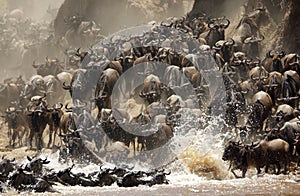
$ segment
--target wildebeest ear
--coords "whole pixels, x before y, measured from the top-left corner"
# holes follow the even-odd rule
[[[31,159],[28,155],[27,158],[30,162],[32,159],[32,157]]]

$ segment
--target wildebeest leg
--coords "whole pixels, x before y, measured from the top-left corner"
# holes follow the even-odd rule
[[[29,144],[31,150],[32,148],[32,142],[34,135],[35,135],[33,130],[30,130],[29,137]]]
[[[9,145],[10,148],[12,145],[12,131],[13,133],[12,129],[9,128],[8,131]]]
[[[277,170],[276,174],[279,175],[280,173],[281,168],[280,163],[281,162],[277,162]]]
[[[242,171],[242,178],[246,178],[245,177],[247,171],[247,168],[244,168]]]
[[[241,177],[237,175],[234,171],[236,169],[231,169],[231,171],[234,175],[236,178],[241,178]]]
[[[268,162],[265,167],[265,173],[268,173],[269,166],[270,166]]]
[[[15,147],[16,139],[18,134],[18,130],[17,129],[13,129],[12,136],[12,147],[14,148]]]
[[[18,138],[19,142],[18,140],[19,146],[20,147],[24,146],[23,145],[23,139],[25,134],[27,130],[26,127],[22,127],[24,128],[21,130],[17,130],[19,131]]]
[[[144,151],[147,149],[146,148],[144,140],[144,137],[142,136],[138,136],[138,145],[141,144],[140,152],[141,151],[145,150]]]
[[[54,128],[53,138],[53,142],[52,147],[56,146],[55,145],[55,142],[58,128],[56,128],[58,127]]]
[[[49,139],[48,143],[47,148],[50,148],[50,146],[52,142],[53,128],[54,130],[53,125],[49,125]],[[55,136],[54,137],[55,139]]]
[[[288,171],[289,164],[288,166],[288,161],[285,160],[284,163],[284,174],[288,174],[289,170]]]
[[[133,138],[132,141],[133,148],[134,154],[135,157],[136,155],[136,147],[135,138]]]
[[[37,142],[36,147],[37,145],[37,150],[40,151],[43,147],[43,137],[42,139],[43,132],[40,131],[36,134],[37,138]]]

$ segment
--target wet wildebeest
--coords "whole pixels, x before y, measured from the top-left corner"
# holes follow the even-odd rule
[[[18,170],[9,177],[9,180],[8,185],[20,191],[27,191],[44,192],[48,191],[49,192],[57,192],[57,191],[53,189],[52,184],[51,184],[47,181],[41,178],[36,177],[32,174],[23,170],[24,169],[20,168]]]
[[[23,168],[25,171],[32,172],[35,176],[38,175],[42,174],[43,172],[43,165],[46,164],[50,163],[51,162],[47,160],[47,158],[43,160],[44,159],[38,158],[36,157],[32,158],[28,156],[27,157],[28,161],[30,162],[26,164]]]
[[[11,159],[6,158],[3,156],[1,161],[0,164],[0,182],[6,182],[7,178],[8,178],[9,174],[15,170],[16,164],[14,163],[15,159],[9,160]]]
[[[271,164],[275,164],[277,167],[277,174],[281,173],[280,172],[282,162],[284,165],[284,172],[288,172],[288,168],[290,161],[289,144],[283,140],[279,139],[275,139],[270,141],[263,140],[258,144],[249,146],[240,144],[235,142],[229,142],[225,148],[222,159],[225,161],[230,161],[230,165],[231,171],[235,177],[238,177],[234,171],[238,169],[242,171],[242,177],[245,177],[247,170],[251,167],[255,167],[257,170],[257,174],[261,173],[261,168],[265,167],[265,172],[267,173],[269,168]]]

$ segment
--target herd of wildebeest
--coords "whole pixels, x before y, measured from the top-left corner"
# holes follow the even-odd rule
[[[180,124],[185,118],[183,111],[208,120],[214,115],[219,114],[225,119],[220,129],[224,134],[225,147],[222,159],[230,162],[231,171],[237,177],[235,170],[241,170],[244,178],[249,167],[256,167],[258,174],[264,166],[267,173],[270,167],[279,175],[283,165],[285,174],[291,171],[291,162],[298,163],[300,152],[299,130],[300,132],[299,104],[300,72],[299,55],[295,53],[285,53],[284,50],[269,49],[265,56],[261,55],[266,44],[261,30],[270,22],[274,23],[265,7],[257,7],[241,17],[233,32],[232,38],[225,37],[225,31],[231,23],[226,17],[212,18],[205,15],[187,21],[187,17],[177,18],[170,18],[166,21],[155,25],[149,30],[134,36],[124,36],[116,35],[104,40],[86,50],[78,48],[65,53],[67,60],[63,61],[46,57],[45,63],[31,65],[36,69],[36,74],[26,81],[22,76],[6,79],[1,85],[0,93],[2,116],[8,128],[8,147],[12,148],[25,146],[40,151],[44,146],[44,138],[48,138],[46,148],[59,147],[61,161],[74,158],[83,160],[96,155],[86,147],[87,142],[92,143],[95,151],[100,152],[109,160],[114,152],[106,150],[115,143],[122,146],[129,156],[130,149],[134,150],[133,156],[137,156],[138,152],[153,150],[166,144],[179,131]],[[33,166],[13,166],[12,161],[3,158],[1,162],[1,181],[19,190],[47,190],[40,187],[53,182],[72,185],[95,186],[110,185],[119,179],[118,185],[127,180],[134,185],[153,183],[138,179],[144,176],[151,176],[154,183],[167,183],[164,171],[144,172],[120,171],[116,169],[108,169],[88,175],[70,173],[71,168],[55,173],[43,174],[41,166],[48,161],[36,158],[29,161],[39,160],[39,169],[35,170]],[[224,86],[213,95],[210,91],[210,79],[205,77],[208,73],[214,73],[222,78]],[[148,123],[158,125],[156,130],[144,135],[134,134],[134,131],[146,132]],[[73,17],[78,27],[83,21],[78,16]],[[143,83],[136,88],[134,82],[143,77]],[[205,122],[199,121],[199,128],[205,128]],[[192,94],[185,86],[192,86]],[[177,95],[178,89],[185,97]],[[126,123],[136,125],[125,127]],[[128,132],[124,127],[134,130]]]

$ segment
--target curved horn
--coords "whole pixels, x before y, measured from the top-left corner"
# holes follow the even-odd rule
[[[230,25],[230,23],[229,19],[223,19],[227,22],[225,23],[221,23],[223,24],[225,29]]]
[[[32,64],[32,67],[37,68],[39,67],[37,66],[39,65],[35,64],[35,59]]]
[[[53,108],[57,109],[61,109],[63,106],[63,104],[61,103],[56,103],[58,104],[54,104]],[[58,106],[58,107],[57,108],[57,106]]]
[[[208,24],[209,29],[210,28],[214,28],[215,26],[214,22],[212,21],[211,20]]]
[[[229,41],[226,42],[226,45],[229,46],[233,46],[235,43],[235,41],[231,38],[230,37]]]
[[[262,34],[260,38],[257,38],[258,43],[259,42],[264,40],[265,38]]]
[[[273,58],[274,56],[274,54],[272,50],[271,50],[267,53],[267,57]]]
[[[251,43],[251,37],[248,37],[244,39],[243,42],[245,44]]]
[[[283,51],[281,51],[279,55],[280,58],[283,58],[285,56],[285,52]]]
[[[78,48],[76,51],[76,54],[75,55],[80,57],[80,49],[82,48]]]
[[[10,113],[10,108],[8,108],[4,111],[7,113]]]
[[[71,86],[70,85],[66,85],[66,82],[63,82],[63,89],[67,90],[71,90]]]
[[[143,92],[145,91],[141,91],[139,94],[140,97],[145,97],[147,95]]]
[[[69,104],[68,102],[65,106],[65,109],[70,111],[70,110],[74,109],[72,107],[68,108],[68,104]]]
[[[6,85],[0,83],[0,91],[4,90],[6,86]]]
[[[43,101],[41,100],[44,99],[47,95],[45,92],[43,96],[39,98],[39,101]]]

